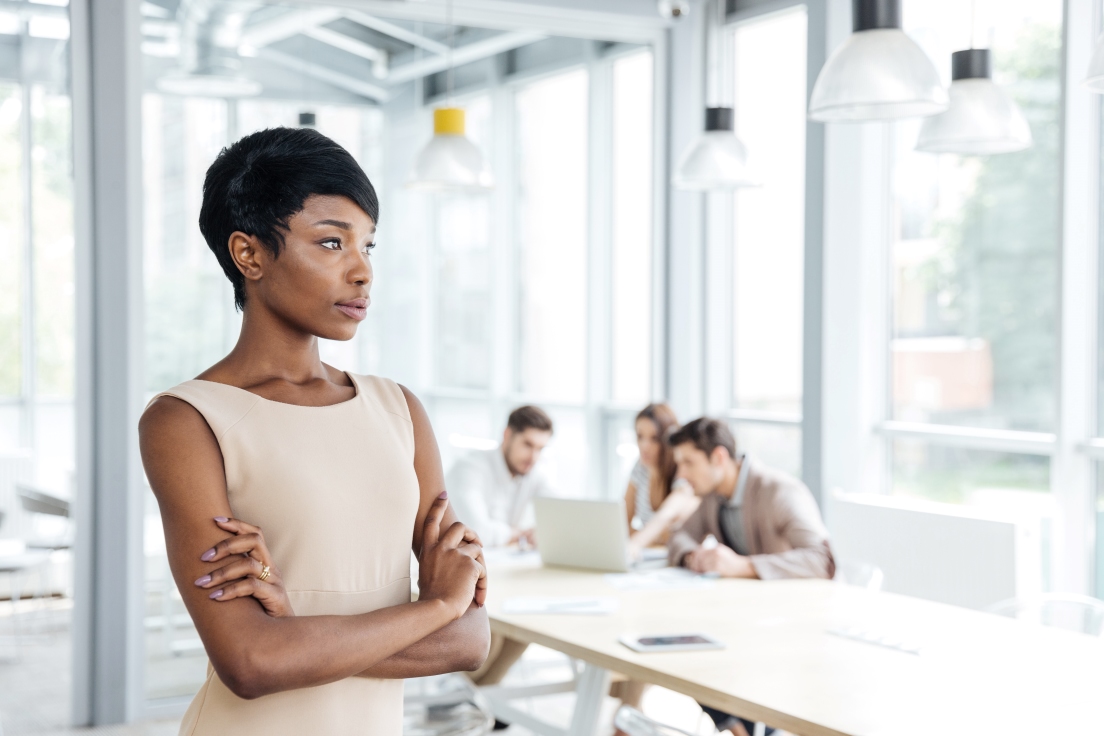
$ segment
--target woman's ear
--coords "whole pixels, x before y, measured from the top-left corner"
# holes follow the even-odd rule
[[[236,231],[230,235],[228,246],[230,255],[238,269],[246,280],[259,281],[263,275],[263,268],[267,253],[257,238],[239,231]]]

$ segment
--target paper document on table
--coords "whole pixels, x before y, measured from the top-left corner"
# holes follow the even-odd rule
[[[502,607],[502,614],[563,614],[586,615],[606,615],[616,612],[619,607],[619,601],[612,597],[534,597],[512,597],[504,601]]]
[[[604,576],[607,583],[620,591],[646,591],[708,588],[715,585],[715,578],[699,575],[683,568],[661,568],[663,569],[625,573],[609,573]]]

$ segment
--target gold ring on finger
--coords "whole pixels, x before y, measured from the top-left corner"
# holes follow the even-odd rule
[[[263,565],[261,572],[258,577],[258,581],[266,581],[270,574],[271,569],[269,565]]]

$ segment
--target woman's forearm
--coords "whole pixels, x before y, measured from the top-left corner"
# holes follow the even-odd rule
[[[454,622],[454,613],[441,600],[423,600],[353,616],[307,616],[284,618],[270,618],[258,609],[252,625],[240,628],[232,640],[223,642],[205,642],[213,666],[222,681],[239,697],[250,699],[277,692],[326,684],[365,672]]]
[[[460,671],[473,671],[483,664],[489,651],[490,635],[486,609],[476,607],[473,603],[464,616],[359,674],[365,677],[389,679],[420,677]]]

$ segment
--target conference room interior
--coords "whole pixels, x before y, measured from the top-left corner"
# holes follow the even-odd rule
[[[687,633],[716,617],[725,652],[643,655],[597,639],[644,594],[599,572],[542,568],[538,552],[490,559],[491,627],[534,641],[499,691],[472,694],[476,725],[406,733],[487,733],[489,716],[513,723],[505,733],[611,734],[619,702],[605,694],[610,677],[651,681],[639,708],[646,720],[690,734],[715,733],[699,704],[724,705],[779,734],[912,733],[953,715],[949,733],[1023,732],[993,705],[1036,687],[1049,688],[1018,725],[1059,724],[1072,734],[1102,731],[1104,716],[1081,706],[1104,682],[1104,383],[1101,200],[1104,9],[1093,0],[221,0],[0,0],[0,734],[172,733],[207,675],[209,661],[169,571],[161,519],[137,452],[137,417],[155,394],[197,375],[233,348],[242,322],[230,286],[197,227],[204,173],[221,149],[250,132],[278,126],[311,126],[346,147],[371,179],[381,199],[371,308],[352,341],[319,341],[323,361],[354,373],[386,376],[410,388],[427,407],[446,471],[468,452],[498,448],[509,411],[526,403],[543,407],[556,427],[539,465],[558,497],[618,502],[639,456],[633,419],[647,403],[667,402],[683,422],[703,415],[726,421],[742,454],[803,481],[830,531],[835,581],[704,581],[664,594],[655,634]],[[466,137],[484,166],[474,185],[422,181],[416,165],[433,139],[436,108],[463,108]],[[504,614],[504,600],[561,593],[617,602],[596,617]],[[992,144],[948,130],[988,114],[1026,121],[1028,135]],[[846,68],[828,66],[865,32],[893,38]],[[962,78],[962,58],[964,49],[990,49],[991,79]],[[903,111],[869,96],[915,93],[927,73],[932,99]],[[929,682],[936,672],[972,684],[943,702]],[[852,22],[873,8],[880,23],[899,14],[901,31],[856,29]],[[751,665],[772,659],[803,663],[799,681]],[[867,95],[866,107],[815,99],[818,80],[839,98]],[[407,682],[408,708],[437,685]]]

